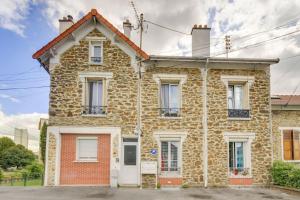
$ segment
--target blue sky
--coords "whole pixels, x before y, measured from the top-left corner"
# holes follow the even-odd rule
[[[282,62],[271,67],[272,94],[300,94],[300,87],[294,92],[296,86],[300,84],[300,62],[300,0],[294,0],[285,1],[279,0],[266,1],[256,0],[230,0],[226,1],[222,0],[151,0],[134,0],[138,12],[144,12],[144,19],[187,33],[183,34],[174,32],[148,24],[143,38],[144,50],[150,54],[185,55],[191,55],[191,29],[194,24],[208,24],[212,28],[211,49],[212,56],[224,51],[224,35],[230,35],[232,39],[232,49],[236,49],[257,43],[294,31],[298,32],[289,36],[251,48],[244,49],[230,53],[228,57],[282,58]],[[76,22],[84,14],[95,8],[113,24],[122,31],[122,22],[127,18],[136,26],[135,16],[129,1],[117,0],[95,0],[1,0],[0,13],[0,35],[1,41],[0,48],[0,134],[12,134],[14,127],[21,127],[30,128],[33,132],[38,133],[36,129],[39,117],[47,117],[49,88],[21,90],[1,90],[9,88],[24,87],[49,86],[49,75],[40,67],[38,62],[32,59],[32,54],[56,36],[58,32],[58,19],[70,14]],[[262,31],[267,32],[245,39],[240,37]],[[139,33],[136,31],[132,31],[132,40],[137,42]],[[273,28],[286,23],[290,24],[279,29]],[[292,56],[297,56],[289,59],[283,59]]]

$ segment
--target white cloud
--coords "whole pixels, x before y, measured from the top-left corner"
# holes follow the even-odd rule
[[[15,103],[19,103],[20,101],[20,100],[10,95],[4,94],[0,94],[0,98],[7,99]]]
[[[1,0],[0,13],[0,28],[2,28],[15,32],[21,36],[24,36],[24,33],[25,25],[23,24],[24,20],[28,14],[29,10],[29,8],[30,0]]]
[[[14,132],[14,128],[23,128],[28,129],[29,137],[29,148],[34,151],[38,151],[39,145],[39,132],[38,127],[39,119],[42,118],[47,118],[48,116],[47,114],[39,113],[19,114],[12,115],[8,115],[3,112],[0,106],[0,137],[3,136],[8,136],[12,138],[13,138]]]

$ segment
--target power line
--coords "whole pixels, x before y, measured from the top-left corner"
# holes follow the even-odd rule
[[[176,30],[172,28],[168,27],[155,23],[148,20],[144,20],[144,22],[157,26],[164,29],[172,31],[178,33],[190,36],[191,34]]]
[[[8,88],[0,88],[0,91],[13,90],[17,90],[32,89],[44,88],[48,88],[51,86],[34,86],[32,87],[22,87]]]

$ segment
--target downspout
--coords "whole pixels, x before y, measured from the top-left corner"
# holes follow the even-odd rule
[[[208,142],[207,140],[208,136],[207,117],[207,74],[208,70],[209,58],[208,59],[207,57],[206,62],[204,69],[201,70],[203,79],[203,87],[202,91],[203,99],[203,118],[202,118],[204,134],[203,139],[203,171],[204,187],[207,187],[208,185]]]
[[[267,71],[266,69],[266,73],[268,77],[269,83],[269,123],[270,135],[271,151],[271,165],[273,165],[274,157],[274,151],[273,147],[274,149],[273,142],[273,132],[272,127],[273,129],[272,125],[273,127],[272,120],[272,110],[271,93],[271,86],[270,77],[271,79],[270,66]]]
[[[141,117],[141,88],[142,70],[142,62],[141,57],[138,66],[138,84],[137,105],[137,125],[138,143],[138,161],[139,165],[138,169],[139,179],[140,188],[142,188],[142,182],[141,165],[141,136],[142,132]]]

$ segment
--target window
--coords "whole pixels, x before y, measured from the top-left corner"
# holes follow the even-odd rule
[[[86,161],[95,160],[93,161],[97,160],[97,138],[95,137],[79,137],[81,138],[77,138],[77,160],[88,160]]]
[[[137,150],[136,145],[126,145],[128,144],[124,145],[124,165],[136,165]]]
[[[229,85],[228,88],[228,109],[242,109],[243,107],[243,86],[241,85]]]
[[[245,85],[237,84],[232,84],[228,85],[228,92],[227,96],[228,100],[228,116],[232,118],[249,118],[250,116],[249,108],[248,110],[247,107],[247,99],[245,94],[247,94],[246,90]]]
[[[230,172],[235,175],[236,175],[244,171],[245,156],[244,153],[244,142],[229,142],[229,164]]]
[[[179,86],[178,84],[162,83],[161,86],[161,103],[160,114],[163,116],[172,116],[170,117],[176,116],[174,117],[179,116],[180,105]]]
[[[90,46],[90,62],[93,63],[98,64],[102,63],[103,59],[103,43],[99,41],[91,41],[90,44],[91,48]]]
[[[284,160],[300,160],[300,131],[296,130],[284,130],[283,133],[283,146],[284,156]]]
[[[87,79],[87,82],[86,87],[87,85],[86,92],[86,100],[83,111],[83,114],[105,114],[106,112],[106,110],[104,104],[104,93],[105,95],[103,88],[104,80],[91,80]]]
[[[178,172],[180,171],[179,166],[179,146],[180,142],[176,141],[162,141],[161,144],[161,167],[160,165],[161,172]]]

